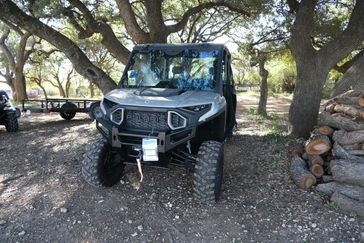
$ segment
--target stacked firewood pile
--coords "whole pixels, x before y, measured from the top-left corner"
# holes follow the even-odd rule
[[[331,197],[331,201],[335,203],[343,210],[355,212],[360,216],[364,216],[364,93],[362,92],[351,90],[328,101],[325,105],[324,111],[320,113],[318,120],[318,127],[312,131],[311,136],[308,140],[297,144],[292,151],[293,156],[290,169],[292,178],[296,185],[303,189],[307,189],[317,184],[317,190],[326,194]]]

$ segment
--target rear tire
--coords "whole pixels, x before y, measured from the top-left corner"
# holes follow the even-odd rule
[[[107,141],[103,139],[99,139],[92,144],[87,150],[84,156],[82,163],[82,173],[84,178],[86,182],[94,186],[99,186],[110,187],[117,183],[121,179],[124,167],[121,154],[120,153],[113,151],[111,145]]]
[[[70,120],[75,117],[76,113],[76,111],[73,111],[77,109],[77,106],[75,104],[71,103],[66,103],[61,106],[61,107],[63,110],[64,111],[60,112],[60,116],[64,119],[66,120]]]
[[[224,144],[213,140],[203,142],[200,147],[198,152],[197,159],[194,176],[194,194],[196,198],[202,201],[218,201],[220,197],[221,193],[221,189],[223,174]]]
[[[6,116],[5,114],[4,124],[6,128],[7,132],[17,132],[18,130],[18,120],[15,112],[7,112]]]

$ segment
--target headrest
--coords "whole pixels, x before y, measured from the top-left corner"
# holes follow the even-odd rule
[[[214,67],[210,67],[209,69],[209,73],[210,75],[214,75],[215,70]]]
[[[1,100],[5,99],[3,98],[4,96],[6,100],[7,99],[9,99],[9,98],[6,92],[1,90],[0,91],[0,100]]]
[[[181,74],[183,71],[183,67],[181,66],[174,66],[172,69],[172,71],[174,75],[177,74]]]

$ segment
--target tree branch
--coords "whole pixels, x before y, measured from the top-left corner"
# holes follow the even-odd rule
[[[315,55],[316,52],[312,45],[311,39],[310,38],[312,31],[314,27],[314,15],[315,11],[314,11],[317,0],[302,0],[299,8],[296,15],[296,19],[293,26],[292,33],[291,41],[292,49],[293,54],[297,56],[306,56],[306,55],[310,56]]]
[[[183,29],[186,25],[190,17],[206,9],[212,8],[215,7],[225,7],[232,11],[239,13],[246,16],[250,16],[250,13],[233,5],[233,4],[223,1],[218,1],[216,2],[210,2],[202,3],[199,5],[195,7],[188,9],[183,15],[181,20],[177,23],[176,24],[167,26],[167,32],[168,34],[177,32]]]
[[[0,18],[0,20],[4,23],[10,28],[12,29],[20,35],[23,35],[24,34],[22,30],[15,25],[10,22],[6,19],[2,18]]]
[[[357,1],[351,15],[349,22],[345,30],[333,40],[325,46],[318,51],[324,55],[325,61],[328,61],[328,65],[330,68],[336,65],[336,63],[346,57],[350,52],[356,48],[363,42],[364,38],[364,1]]]
[[[125,25],[125,27],[129,35],[138,43],[145,43],[150,42],[150,38],[148,34],[142,30],[137,22],[135,15],[135,14],[129,1],[130,0],[115,0],[117,4],[121,18],[122,18]]]
[[[25,32],[21,37],[18,48],[17,49],[16,60],[18,68],[20,67],[23,68],[26,61],[26,58],[30,57],[26,55],[26,48],[27,42],[29,38],[32,34],[29,32]]]
[[[10,69],[14,72],[16,66],[15,59],[13,55],[8,47],[5,42],[8,37],[10,33],[10,29],[6,29],[3,33],[0,39],[0,48],[3,52],[7,59],[8,60]]]
[[[77,71],[86,78],[93,81],[103,92],[107,92],[111,90],[115,87],[115,83],[104,71],[92,64],[92,63],[77,45],[71,40],[59,32],[39,20],[38,19],[27,14],[17,7],[12,1],[0,0],[0,18],[6,18],[7,20],[39,37],[44,39],[63,52],[72,63]]]
[[[166,41],[168,34],[166,31],[166,27],[162,14],[162,1],[160,0],[147,0],[146,2],[145,0],[145,5],[147,13],[146,15],[146,19],[149,29],[149,33],[150,37],[153,42],[166,42]]]
[[[350,67],[364,55],[364,49],[363,49],[351,59],[342,65],[340,66],[338,66],[337,63],[334,67],[335,70],[344,74]]]
[[[90,37],[94,33],[100,33],[102,37],[101,42],[105,47],[116,59],[125,64],[127,63],[130,52],[118,39],[112,29],[109,25],[102,21],[97,21],[93,16],[86,6],[79,0],[69,0],[69,2],[81,12],[85,16],[86,24],[86,28],[81,27],[70,13],[68,13],[71,17],[70,21],[73,22],[73,26],[80,31],[78,36],[81,38],[86,38]]]

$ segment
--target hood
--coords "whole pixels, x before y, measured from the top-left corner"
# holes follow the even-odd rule
[[[185,92],[181,92],[175,89],[162,89],[155,88],[142,91],[136,89],[116,89],[112,91],[105,95],[105,98],[120,105],[131,106],[154,107],[162,107],[175,108],[182,107],[199,105],[218,102],[222,97],[220,94],[208,91],[194,90],[189,90]]]

